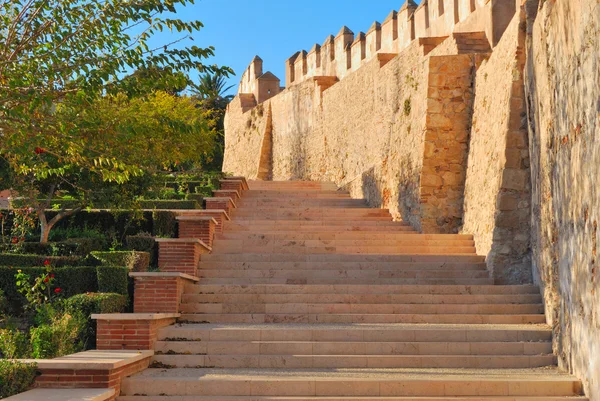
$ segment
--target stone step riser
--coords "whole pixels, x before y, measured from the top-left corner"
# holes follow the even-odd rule
[[[529,368],[549,366],[555,363],[554,355],[522,356],[485,356],[481,357],[460,355],[461,356],[383,356],[379,355],[365,356],[322,356],[282,355],[260,356],[238,355],[229,356],[215,355],[156,355],[153,360],[175,368],[234,368],[249,369],[253,368],[302,369],[347,368],[468,368],[491,369],[504,369]]]
[[[493,356],[497,355],[516,356],[535,356],[543,354],[548,355],[552,354],[552,342],[546,342],[349,342],[304,342],[282,341],[157,341],[155,348],[156,354],[169,355],[175,354],[182,355],[295,355],[301,356],[322,355],[330,355],[353,356],[359,355],[372,356],[392,356],[396,355],[411,356]]]
[[[213,254],[205,254],[201,256],[201,261],[226,262],[301,262],[310,263],[315,262],[332,263],[350,262],[361,263],[376,262],[380,263],[384,262],[397,263],[401,262],[406,263],[420,262],[425,263],[481,263],[485,262],[485,256],[475,255],[416,255],[412,254],[402,255],[363,255],[359,254],[347,255],[305,254],[280,254],[244,253],[242,254],[221,255]]]
[[[368,397],[312,397],[308,396],[302,397],[293,397],[245,396],[180,396],[173,397],[167,396],[122,396],[117,398],[117,401],[589,401],[589,398],[575,396],[571,397],[561,397],[545,396],[541,397],[529,396],[498,396],[440,397]]]
[[[474,240],[472,235],[455,235],[433,234],[403,233],[382,233],[378,232],[370,233],[357,232],[337,233],[315,232],[306,232],[302,233],[294,232],[279,232],[266,234],[258,232],[245,232],[247,231],[234,232],[227,230],[226,232],[215,235],[215,240],[275,240],[279,241],[288,240],[297,240],[304,241],[308,240],[319,241],[401,241],[416,241],[420,242],[441,241],[449,243],[468,241],[470,246]]]
[[[387,218],[366,218],[358,220],[348,219],[347,217],[334,220],[325,220],[321,219],[317,220],[289,219],[247,219],[238,217],[234,221],[226,223],[225,228],[235,225],[256,227],[261,226],[267,226],[280,228],[289,231],[294,231],[299,226],[306,226],[324,228],[333,227],[337,230],[346,227],[350,228],[372,226],[385,227],[411,227],[407,223],[394,221]]]
[[[487,266],[483,263],[427,263],[417,262],[413,263],[393,262],[292,262],[210,262],[203,260],[201,266],[202,271],[214,269],[225,270],[292,270],[296,271],[301,270],[311,271],[334,270],[344,270],[348,271],[357,270],[383,270],[399,272],[428,271],[460,272],[469,271],[482,271],[487,270]]]
[[[244,197],[237,202],[238,208],[269,208],[273,207],[280,208],[285,208],[304,207],[311,208],[320,207],[322,208],[327,207],[342,208],[346,207],[353,208],[369,208],[369,206],[364,200],[356,199],[335,198],[333,199],[316,199],[312,198],[300,199],[272,199],[268,198],[262,199]]]
[[[295,325],[261,326],[233,325],[202,325],[190,325],[172,326],[161,329],[158,334],[158,338],[162,341],[168,341],[174,339],[192,340],[202,342],[222,342],[237,341],[241,342],[256,341],[293,341],[316,342],[358,342],[362,343],[383,342],[417,342],[421,343],[450,342],[457,344],[473,342],[477,343],[486,342],[517,343],[550,343],[552,339],[552,332],[550,327],[546,326],[533,328],[519,326],[515,329],[500,327],[468,326],[467,328],[456,329],[448,328],[443,325],[431,326],[432,325],[400,326],[392,325],[384,326],[378,325],[365,327],[365,325],[299,326]]]
[[[383,222],[394,223],[392,216],[370,215],[337,215],[333,214],[327,215],[310,215],[294,214],[277,216],[272,213],[268,213],[256,215],[236,215],[232,212],[232,219],[239,222],[267,222],[271,221],[277,224],[282,220],[294,222],[321,222],[324,224],[331,222],[338,222],[346,224],[349,221],[374,222]]]
[[[391,284],[398,285],[491,285],[495,282],[492,278],[446,279],[426,278],[416,279],[403,279],[393,278],[371,279],[353,279],[349,278],[329,279],[316,279],[308,278],[304,279],[288,278],[274,278],[270,279],[256,278],[202,278],[199,284],[208,285],[317,285],[321,284],[330,285],[358,285],[365,284],[378,286]]]
[[[232,303],[214,304],[182,303],[181,308],[182,313],[221,314],[315,314],[363,314],[367,315],[380,314],[480,314],[493,315],[528,314],[543,314],[543,308],[542,304],[523,304],[467,305],[454,304],[448,305],[424,304],[305,304],[294,304],[290,303],[276,304],[236,304]]]
[[[511,378],[499,379],[490,379],[480,378],[475,380],[461,377],[445,380],[441,379],[415,378],[411,380],[383,379],[362,379],[364,380],[325,378],[319,379],[298,377],[294,378],[279,377],[275,379],[258,377],[213,377],[197,378],[178,377],[161,379],[137,377],[124,379],[121,386],[122,395],[144,394],[149,395],[212,395],[224,396],[228,395],[245,396],[353,396],[454,396],[477,395],[482,391],[487,395],[534,395],[571,396],[581,394],[581,385],[572,379],[556,379],[540,380]]]
[[[474,248],[474,240],[450,239],[422,239],[415,235],[413,239],[408,238],[376,240],[368,239],[361,240],[345,239],[335,239],[331,240],[325,239],[288,239],[270,238],[266,236],[263,238],[223,239],[215,242],[215,246],[219,246],[223,248],[232,247],[270,247],[274,248],[281,247],[310,248],[339,247],[374,248],[396,247],[400,248],[413,247],[418,248],[425,247],[453,249],[457,247],[464,248]]]
[[[545,316],[540,314],[528,315],[484,315],[476,314],[472,315],[464,314],[411,314],[407,315],[395,314],[336,314],[332,313],[326,314],[260,314],[182,314],[179,321],[196,323],[200,322],[211,323],[295,323],[309,324],[330,323],[429,323],[452,324],[545,324]]]
[[[274,278],[297,279],[314,279],[321,278],[325,279],[340,278],[348,278],[355,279],[364,278],[368,279],[387,278],[405,278],[409,279],[428,278],[489,278],[489,273],[483,270],[477,271],[408,271],[382,270],[282,270],[228,270],[210,269],[202,268],[197,275],[199,278]]]
[[[374,286],[362,284],[354,285],[235,285],[186,284],[185,289],[186,294],[288,294],[356,294],[360,295],[377,294],[392,295],[397,294],[406,295],[410,294],[429,295],[457,295],[461,294],[478,295],[494,295],[530,294],[539,295],[539,290],[534,286],[501,286],[485,285],[481,286],[449,285],[386,285]]]
[[[334,304],[338,303],[377,304],[500,304],[539,304],[542,300],[541,295],[501,295],[497,296],[483,295],[418,295],[414,294],[408,295],[346,295],[312,294],[302,295],[296,294],[274,295],[265,295],[261,294],[249,295],[223,294],[217,295],[213,294],[199,295],[183,294],[182,303],[223,303],[227,302],[238,304],[269,303],[330,303]]]
[[[409,226],[399,223],[391,222],[395,225],[389,225],[384,227],[380,226],[359,225],[337,226],[321,226],[297,225],[293,227],[277,225],[257,225],[253,224],[241,225],[234,223],[226,222],[224,226],[224,232],[234,234],[245,234],[245,233],[266,235],[271,234],[278,234],[282,232],[287,232],[291,229],[297,232],[307,232],[344,233],[348,232],[367,233],[397,233],[405,235],[414,235],[419,233]]]
[[[326,254],[346,254],[395,255],[399,254],[412,255],[438,255],[461,254],[475,254],[475,247],[469,246],[381,246],[324,246],[320,247],[273,245],[269,244],[264,246],[257,245],[225,244],[221,241],[213,244],[213,254],[265,253],[269,254],[274,253]]]

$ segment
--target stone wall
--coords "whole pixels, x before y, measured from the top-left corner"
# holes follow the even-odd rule
[[[548,1],[527,1],[528,19],[528,34],[526,80],[533,186],[532,237],[534,280],[543,287],[547,316],[555,331],[555,349],[561,365],[583,379],[590,400],[600,400],[600,258],[598,251],[600,244],[600,98],[600,5],[597,0]]]
[[[529,232],[530,208],[529,150],[527,144],[527,133],[524,115],[523,83],[524,53],[524,12],[519,12],[514,18],[489,60],[484,61],[477,73],[469,155],[464,204],[464,225],[461,231],[474,235],[478,254],[486,255],[489,269],[498,283],[518,283],[531,282]]]
[[[341,187],[349,190],[353,196],[366,198],[372,206],[389,208],[396,217],[410,222],[413,226],[426,232],[457,232],[462,222],[462,207],[472,98],[472,85],[476,63],[479,58],[472,55],[425,55],[423,47],[416,41],[398,56],[390,58],[377,57],[335,85],[323,87],[318,79],[308,80],[296,85],[263,104],[268,112],[255,109],[245,113],[236,101],[228,109],[224,171],[245,175],[252,178],[259,176],[260,159],[270,161],[271,177],[276,180],[299,179],[334,181]]]

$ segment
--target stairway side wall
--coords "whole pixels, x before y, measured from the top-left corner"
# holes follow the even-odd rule
[[[532,235],[534,278],[543,288],[548,320],[555,330],[555,350],[561,365],[582,378],[590,400],[600,401],[600,254],[600,88],[600,4],[597,0],[541,1],[531,1],[527,1],[528,25],[526,83],[533,183]]]
[[[463,233],[473,234],[478,254],[487,255],[487,265],[497,283],[526,283],[532,281],[531,271],[530,230],[531,189],[529,164],[529,154],[524,103],[523,72],[525,59],[524,39],[524,13],[520,12],[515,16],[488,60],[484,61],[477,72],[468,165],[465,189]]]

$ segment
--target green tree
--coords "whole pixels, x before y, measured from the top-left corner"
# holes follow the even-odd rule
[[[227,107],[234,96],[225,94],[234,86],[227,86],[226,76],[218,72],[216,73],[206,73],[199,75],[199,83],[190,83],[191,93],[198,101],[199,108],[203,110],[211,119],[210,127],[216,132],[216,147],[213,158],[208,164],[211,169],[221,170],[223,161],[224,145],[224,119]]]
[[[182,161],[194,151],[207,154],[212,143],[210,131],[190,100],[159,92],[149,95],[155,88],[154,77],[160,76],[163,87],[178,88],[189,71],[215,72],[226,76],[232,71],[227,68],[205,65],[202,61],[214,54],[213,47],[178,47],[180,43],[202,27],[199,21],[186,22],[166,17],[194,0],[97,1],[93,0],[0,0],[0,156],[3,160],[0,187],[12,187],[31,200],[38,213],[42,230],[41,242],[46,241],[50,229],[61,219],[92,203],[99,185],[122,185],[162,165]],[[71,192],[81,201],[81,207],[70,210],[62,210],[51,221],[47,221],[44,213],[57,193]],[[151,48],[149,42],[154,34],[165,29],[177,32],[182,36],[170,42]],[[142,79],[135,79],[133,92],[131,79],[125,72],[143,70]],[[140,95],[137,99],[122,93]]]

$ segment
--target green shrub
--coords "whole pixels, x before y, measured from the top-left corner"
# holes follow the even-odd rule
[[[44,266],[45,261],[49,261],[52,266],[57,267],[80,265],[84,263],[84,259],[80,257],[70,256],[50,256],[29,254],[0,253],[0,266],[31,266],[29,267]]]
[[[67,297],[78,294],[88,292],[94,292],[98,290],[96,267],[92,266],[57,267],[52,271],[55,275],[55,286],[61,288],[63,295]],[[34,267],[28,266],[22,267],[0,266],[0,288],[4,293],[8,303],[8,309],[11,314],[18,315],[22,312],[22,308],[25,302],[25,298],[17,291],[16,280],[15,276],[20,269],[34,279],[46,273],[46,268],[42,267]]]
[[[2,318],[4,314],[8,309],[8,301],[5,295],[3,290],[0,287],[0,318]]]
[[[101,238],[105,241],[109,242],[112,240],[107,233],[111,233],[119,239],[125,238],[126,235],[135,235],[140,232],[150,232],[152,229],[152,213],[135,210],[120,210],[116,211],[102,210],[84,211],[79,212],[60,221],[50,233],[50,239],[53,241],[62,240],[70,238],[87,238],[92,236],[95,238]],[[49,220],[55,213],[51,211],[47,212]]]
[[[30,348],[29,339],[27,335],[21,331],[16,329],[0,329],[0,357],[7,359],[20,359],[29,357],[30,353]]]
[[[143,272],[147,271],[150,263],[150,254],[146,252],[130,251],[126,251],[91,252],[91,255],[100,261],[102,265],[113,266],[121,266],[126,267],[131,271]]]
[[[127,236],[125,240],[126,248],[129,250],[149,253],[150,257],[150,265],[153,265],[157,258],[156,259],[157,248],[155,238],[151,234],[144,233],[134,236]]]
[[[79,313],[72,314],[59,312],[53,317],[51,322],[47,324],[43,324],[37,327],[32,328],[30,332],[32,352],[32,357],[38,359],[50,359],[79,352],[83,349],[83,345],[80,339],[87,326],[87,320]]]
[[[48,256],[85,256],[93,251],[99,251],[105,249],[107,244],[105,239],[89,238],[70,238],[63,241],[43,243],[35,242],[25,242],[12,246],[7,246],[6,249],[16,253],[41,255]]]
[[[32,387],[37,374],[37,365],[34,363],[25,363],[18,361],[13,361],[5,359],[0,359],[0,398],[6,398],[26,391]]]
[[[140,200],[139,202],[141,209],[149,209],[172,210],[200,209],[200,208],[197,202],[193,200]]]
[[[209,194],[207,195],[206,195],[202,193],[189,193],[191,194],[187,194],[186,198],[192,200],[196,201],[199,205],[204,205],[204,199],[205,197],[209,197],[213,196]]]
[[[211,186],[198,186],[200,187],[196,187],[195,192],[196,194],[201,195],[204,197],[212,197],[213,193],[213,191],[215,188]]]
[[[65,310],[71,314],[79,312],[83,317],[87,319],[85,329],[82,331],[80,340],[85,349],[94,349],[96,346],[96,330],[97,326],[95,320],[91,319],[91,314],[118,313],[125,312],[129,300],[124,295],[107,293],[87,293],[73,296],[65,301]]]
[[[97,269],[97,273],[98,291],[104,293],[113,293],[125,295],[128,295],[128,291],[129,269],[125,267],[107,266],[99,266]]]
[[[153,232],[154,237],[172,238],[176,237],[177,231],[177,224],[176,215],[174,212],[166,211],[156,211],[152,213],[153,225],[152,233]]]

